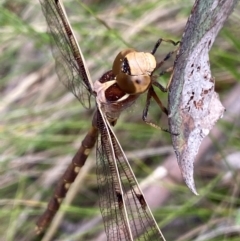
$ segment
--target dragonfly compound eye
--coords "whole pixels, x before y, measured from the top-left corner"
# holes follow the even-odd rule
[[[152,54],[148,53],[141,52],[137,52],[133,49],[126,49],[119,53],[116,58],[113,65],[113,72],[116,77],[116,80],[120,88],[125,92],[129,94],[138,94],[142,93],[147,90],[151,83],[151,75],[156,67],[156,62],[155,58]]]

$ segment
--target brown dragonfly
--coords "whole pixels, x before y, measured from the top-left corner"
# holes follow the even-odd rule
[[[74,35],[63,6],[59,0],[40,0],[43,12],[47,21],[49,29],[53,38],[53,44],[52,49],[56,64],[56,69],[60,80],[76,97],[84,107],[90,108],[90,97],[94,96],[96,104],[96,110],[92,122],[92,126],[82,142],[81,146],[59,182],[53,196],[48,205],[47,209],[38,220],[36,229],[37,233],[42,233],[48,227],[59,208],[70,186],[74,181],[90,152],[96,142],[97,179],[99,187],[100,199],[99,203],[108,241],[131,240],[165,240],[152,214],[129,163],[119,142],[112,129],[122,111],[133,104],[142,93],[147,92],[147,99],[145,108],[143,112],[143,120],[147,123],[156,127],[155,124],[147,121],[147,116],[151,97],[155,100],[163,111],[167,114],[167,110],[163,105],[153,89],[153,85],[166,92],[166,89],[155,80],[158,78],[153,76],[153,72],[161,66],[165,60],[167,60],[174,51],[169,53],[161,62],[157,63],[155,59],[154,55],[159,46],[162,41],[170,42],[175,45],[179,43],[171,40],[167,40],[159,39],[151,53],[138,52],[133,49],[126,49],[120,52],[114,60],[112,70],[107,72],[98,80],[93,83],[84,59],[84,57]]]

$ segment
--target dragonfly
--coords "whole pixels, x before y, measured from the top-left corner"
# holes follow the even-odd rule
[[[59,0],[40,0],[42,10],[47,22],[53,40],[52,49],[53,55],[55,59],[56,69],[59,79],[75,96],[85,108],[90,108],[90,98],[94,98],[96,105],[96,109],[93,118],[91,127],[81,144],[81,145],[61,179],[58,183],[53,196],[49,202],[46,210],[40,217],[37,222],[36,230],[37,234],[43,233],[49,225],[60,207],[61,203],[85,162],[91,150],[96,145],[96,171],[99,190],[99,204],[108,241],[130,240],[165,240],[149,207],[127,158],[112,128],[116,123],[122,111],[133,104],[142,93],[147,92],[146,104],[143,111],[143,120],[148,124],[157,128],[157,125],[147,120],[148,111],[151,98],[155,100],[163,112],[167,114],[167,110],[163,105],[154,90],[153,86],[160,88],[163,92],[168,90],[157,82],[157,78],[153,74],[171,55],[174,51],[170,52],[163,60],[157,63],[154,55],[162,41],[171,42],[174,46],[179,43],[171,40],[159,39],[151,52],[147,53],[143,52],[138,52],[133,49],[125,49],[118,54],[113,62],[112,69],[103,74],[101,78],[94,82],[92,81],[83,55],[69,22],[64,8],[62,4]]]

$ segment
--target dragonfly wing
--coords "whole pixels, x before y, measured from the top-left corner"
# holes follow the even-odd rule
[[[114,241],[115,240],[155,240],[165,240],[145,200],[144,196],[139,186],[134,174],[126,157],[117,139],[108,122],[105,118],[103,114],[98,115],[97,125],[101,134],[98,141],[97,148],[97,168],[100,202],[100,207],[104,222],[106,232],[108,240]]]
[[[92,83],[88,69],[82,53],[80,48],[77,42],[69,22],[63,6],[59,0],[40,0],[41,6],[47,22],[51,35],[53,39],[52,46],[52,52],[55,59],[57,73],[60,80],[76,97],[80,101],[84,107],[89,108],[90,106],[90,98],[92,91]]]

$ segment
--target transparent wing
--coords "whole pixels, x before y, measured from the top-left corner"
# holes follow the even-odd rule
[[[145,200],[144,196],[138,184],[134,174],[124,153],[116,137],[107,121],[105,121],[103,115],[98,114],[97,124],[101,134],[99,137],[97,147],[97,175],[99,188],[100,204],[100,208],[103,218],[107,240],[111,241],[128,240],[155,240],[165,240]]]
[[[53,39],[52,46],[52,50],[56,65],[56,69],[58,76],[60,80],[77,98],[81,102],[84,107],[89,108],[90,106],[90,96],[92,92],[92,83],[89,72],[86,65],[83,55],[74,35],[71,27],[69,23],[63,6],[59,0],[40,0],[41,6],[47,22],[51,35]]]

